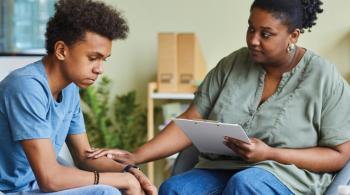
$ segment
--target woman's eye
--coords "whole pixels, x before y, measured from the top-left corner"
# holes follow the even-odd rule
[[[270,33],[266,32],[262,32],[262,34],[261,34],[263,38],[268,38],[272,35]]]
[[[248,32],[253,33],[255,31],[254,28],[250,27],[248,27]]]
[[[94,61],[98,59],[94,57],[89,57],[89,61]]]

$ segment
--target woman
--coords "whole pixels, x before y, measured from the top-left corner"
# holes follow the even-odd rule
[[[248,47],[234,52],[221,60],[217,66],[208,74],[196,93],[192,106],[179,118],[198,119],[209,119],[223,122],[241,124],[253,142],[247,144],[226,136],[223,142],[240,156],[234,157],[202,154],[195,169],[178,176],[172,177],[160,186],[160,194],[323,194],[332,179],[332,173],[341,169],[349,158],[350,152],[350,91],[347,84],[336,70],[335,66],[326,61],[311,51],[296,45],[299,35],[306,29],[310,29],[315,23],[317,14],[322,12],[322,2],[317,0],[255,0],[251,6],[246,39]],[[120,161],[139,164],[171,155],[191,145],[191,141],[186,136],[175,124],[171,123],[153,139],[132,153],[118,150],[98,150],[91,153],[90,157],[98,157],[106,155]]]

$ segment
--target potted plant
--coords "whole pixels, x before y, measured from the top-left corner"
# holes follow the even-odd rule
[[[135,90],[123,95],[117,95],[110,102],[110,87],[111,81],[107,77],[103,77],[95,86],[91,86],[81,91],[82,108],[86,126],[88,138],[94,147],[118,148],[130,151],[134,150],[139,146],[146,142],[146,138],[147,130],[146,126],[147,122],[146,109],[139,104],[136,103],[136,94]]]

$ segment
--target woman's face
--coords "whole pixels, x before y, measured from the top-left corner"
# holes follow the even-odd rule
[[[250,15],[248,22],[249,26],[247,30],[246,39],[250,54],[255,62],[269,65],[273,66],[277,66],[283,64],[288,56],[287,49],[289,43],[296,41],[292,39],[292,35],[288,31],[288,27],[284,24],[278,19],[272,16],[272,14],[262,9],[257,8],[253,8]]]

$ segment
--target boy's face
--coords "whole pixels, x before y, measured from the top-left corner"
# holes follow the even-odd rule
[[[68,82],[74,82],[77,86],[81,88],[85,88],[94,83],[99,75],[102,74],[103,70],[102,64],[111,53],[112,41],[107,38],[92,32],[86,32],[84,40],[75,43],[67,48],[65,55],[64,63],[62,63],[62,74]]]

